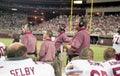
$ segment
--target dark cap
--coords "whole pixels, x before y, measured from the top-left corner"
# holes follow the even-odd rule
[[[62,23],[58,26],[62,29],[65,30],[66,26],[66,25]]]

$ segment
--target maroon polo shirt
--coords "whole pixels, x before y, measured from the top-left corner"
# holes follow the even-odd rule
[[[55,45],[53,41],[50,40],[52,39],[45,39],[47,40],[43,41],[42,45],[41,43],[41,48],[39,53],[39,57],[42,58],[39,60],[46,62],[50,61],[48,62],[50,62],[54,60],[56,51]]]
[[[55,42],[55,46],[57,51],[60,51],[60,46],[64,43],[66,43],[70,41],[70,40],[67,36],[67,34],[63,31],[56,37]]]
[[[77,50],[75,51],[69,50],[68,53],[68,55],[79,55],[80,52],[83,48],[90,47],[90,36],[86,30],[86,28],[81,28],[73,37],[71,43],[71,47]]]
[[[27,48],[27,52],[30,53],[34,53],[37,49],[37,40],[35,36],[30,32],[25,33],[22,37],[21,40],[21,41]]]

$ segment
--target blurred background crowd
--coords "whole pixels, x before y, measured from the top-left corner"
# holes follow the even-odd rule
[[[108,15],[104,16],[93,16],[92,21],[93,21],[92,24],[92,30],[91,34],[95,34],[105,36],[113,36],[116,32],[117,30],[116,29],[120,27],[120,16],[118,15]],[[1,32],[6,33],[11,32],[13,34],[20,34],[22,30],[22,26],[25,24],[22,24],[26,21],[27,17],[27,15],[25,14],[13,13],[15,14],[5,13],[0,12],[1,13],[0,16],[0,32],[3,33]],[[49,29],[53,31],[55,33],[57,31],[59,23],[63,23],[67,26],[66,31],[68,34],[70,31],[70,15],[60,15],[54,18],[50,19],[47,21],[44,20],[44,21],[38,24],[33,25],[32,28],[33,33],[37,33],[37,34],[41,33],[46,30],[50,30]],[[79,15],[73,15],[72,24],[74,28],[74,24],[75,18],[80,17]],[[87,23],[89,29],[90,21],[89,23],[90,19],[90,16],[88,15],[86,16],[85,17],[86,21],[87,19],[88,25]],[[73,31],[74,31],[73,27],[72,30]]]

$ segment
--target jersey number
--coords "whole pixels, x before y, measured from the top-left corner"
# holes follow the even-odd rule
[[[4,55],[4,51],[3,47],[0,47],[0,56],[3,56]]]
[[[117,44],[119,43],[118,40],[119,42],[119,37],[115,37],[113,41],[116,45]]]
[[[91,74],[90,76],[96,76],[96,75],[100,76],[100,72],[96,71],[98,70],[93,70],[92,69]],[[105,71],[101,71],[102,76],[107,76],[107,73]]]
[[[120,76],[120,67],[115,67],[117,68],[113,68],[113,72],[114,76]]]

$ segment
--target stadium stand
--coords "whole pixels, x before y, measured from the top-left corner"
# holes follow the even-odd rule
[[[28,22],[33,24],[32,29],[33,33],[36,34],[36,35],[38,39],[42,39],[40,35],[42,35],[43,31],[48,30],[53,30],[53,31],[55,35],[57,34],[56,31],[58,28],[59,23],[63,23],[67,25],[67,26],[66,30],[69,35],[70,31],[70,0],[40,0],[42,1],[36,0],[29,0],[29,2],[26,0],[20,1],[22,0],[16,0],[18,1],[12,0],[1,0],[0,5],[0,32],[2,33],[1,36],[4,37],[13,37],[17,36],[13,34],[21,34],[22,26],[24,25],[24,21],[28,20]],[[93,36],[106,37],[111,39],[114,34],[116,33],[116,29],[120,27],[120,5],[119,6],[120,2],[119,0],[103,0],[97,1],[99,0],[94,0],[94,5],[93,3],[94,8],[93,8],[92,27],[91,36]],[[88,28],[90,25],[90,10],[91,4],[90,0],[83,0],[83,4],[74,4],[73,10],[73,14],[72,18],[73,24],[74,26],[74,22],[75,18],[80,17],[83,15],[86,19],[88,23]],[[73,27],[72,30],[73,31],[74,31]],[[98,37],[97,40],[99,39]],[[100,39],[99,41],[101,41]],[[15,8],[12,8],[13,7]]]

